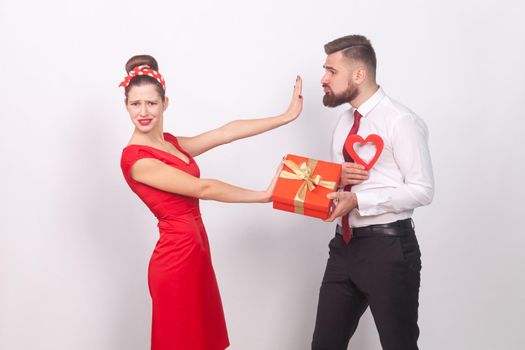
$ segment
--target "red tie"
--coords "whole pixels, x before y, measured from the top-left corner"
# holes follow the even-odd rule
[[[343,239],[347,245],[351,239],[351,230],[349,224],[349,213],[343,216],[342,219],[343,235]],[[354,122],[352,127],[347,137],[351,135],[356,134],[359,128],[360,122],[362,116],[356,109],[354,112]],[[354,162],[350,155],[348,154],[343,145],[343,155],[346,162]],[[343,191],[351,191],[351,185],[346,185]]]

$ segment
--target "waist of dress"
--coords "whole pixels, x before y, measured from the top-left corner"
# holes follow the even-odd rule
[[[165,216],[157,217],[158,221],[158,227],[161,232],[172,231],[176,231],[183,230],[194,227],[197,224],[202,224],[201,214],[198,209],[195,209],[184,212],[180,212],[171,214]]]
[[[155,206],[150,206],[150,210],[156,217],[159,221],[166,220],[175,220],[182,217],[192,216],[197,217],[201,215],[199,205],[181,205],[169,203],[165,204],[161,203]]]

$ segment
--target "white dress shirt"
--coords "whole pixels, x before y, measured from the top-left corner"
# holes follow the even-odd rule
[[[428,204],[432,201],[434,190],[434,182],[430,155],[428,145],[428,130],[425,122],[413,112],[404,106],[388,97],[381,88],[357,109],[362,116],[357,134],[364,138],[371,134],[378,134],[384,140],[384,148],[377,162],[369,172],[369,178],[360,184],[352,186],[352,192],[356,193],[358,205],[349,215],[349,222],[351,227],[360,227],[376,224],[382,224],[410,218],[413,212],[414,208]],[[341,163],[345,161],[342,152],[343,146],[354,120],[353,114],[356,109],[352,108],[343,113],[334,131],[332,146],[332,162]],[[375,153],[375,147],[370,144],[356,147],[357,154],[365,161],[369,161]]]

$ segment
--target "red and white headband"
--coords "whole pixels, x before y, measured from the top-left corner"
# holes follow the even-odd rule
[[[151,69],[149,65],[140,65],[131,70],[121,83],[120,82],[119,87],[122,87],[126,88],[134,77],[143,75],[152,77],[158,81],[161,85],[164,91],[166,91],[165,81],[161,74],[156,71]]]

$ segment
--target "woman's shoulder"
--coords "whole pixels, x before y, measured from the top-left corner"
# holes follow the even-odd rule
[[[133,163],[142,158],[158,158],[159,156],[155,150],[155,149],[146,145],[136,144],[129,144],[123,148],[121,156],[121,167],[127,167],[132,165]]]
[[[165,140],[166,140],[173,143],[179,144],[178,139],[177,137],[172,134],[168,132],[164,132],[164,136]]]

